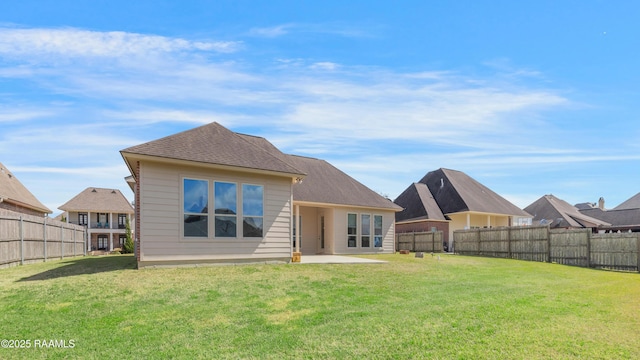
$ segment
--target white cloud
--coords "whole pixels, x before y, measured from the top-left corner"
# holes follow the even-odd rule
[[[279,37],[288,34],[290,30],[294,25],[292,24],[282,24],[284,25],[279,25],[271,27],[267,27],[253,28],[248,33],[253,36],[272,38]]]
[[[46,55],[65,58],[72,57],[99,57],[114,58],[132,56],[146,56],[150,54],[192,51],[231,53],[239,49],[241,43],[230,41],[197,41],[153,35],[149,35],[117,31],[105,32],[91,31],[71,28],[59,29],[46,29],[38,28],[30,29],[0,28],[0,55],[21,57],[35,55]]]

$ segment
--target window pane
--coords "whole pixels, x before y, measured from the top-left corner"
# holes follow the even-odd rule
[[[357,215],[355,214],[348,214],[348,224],[347,228],[348,232],[348,247],[357,247]]]
[[[232,183],[219,182],[215,182],[215,198],[214,202],[215,206],[215,214],[237,214],[237,197],[236,184]]]
[[[243,224],[243,237],[263,237],[263,217],[244,217]]]
[[[186,213],[208,213],[208,181],[204,180],[200,180],[184,179],[183,188],[184,186],[183,207],[183,211]]]
[[[263,186],[243,184],[242,186],[242,190],[243,216],[263,216]]]
[[[236,237],[236,216],[215,216],[215,237]]]
[[[370,225],[371,227],[370,219],[370,215],[366,214],[363,214],[361,217],[361,234],[364,235],[369,235],[371,234]]]
[[[184,215],[184,237],[208,237],[208,216],[204,215]]]
[[[383,217],[379,215],[375,215],[374,218],[374,247],[382,247],[382,239],[383,239],[382,235]]]
[[[357,234],[357,215],[355,214],[348,214],[348,235],[353,235]]]

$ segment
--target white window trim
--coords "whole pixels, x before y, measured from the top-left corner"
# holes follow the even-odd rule
[[[384,216],[380,214],[364,212],[360,213],[354,212],[347,212],[347,216],[346,249],[368,249],[372,251],[378,251],[384,248]],[[362,215],[370,215],[370,222],[369,241],[370,247],[362,247]],[[349,235],[348,231],[349,227],[349,215],[356,215],[356,247],[349,247],[348,241]],[[375,217],[380,216],[382,220],[382,230],[383,234],[381,234],[382,240],[380,248],[375,246]]]
[[[246,183],[242,183],[239,191],[237,191],[239,198],[239,202],[241,210],[239,214],[241,213],[242,222],[239,226],[242,231],[242,235],[241,238],[245,238],[244,233],[244,217],[262,218],[262,227],[263,225],[262,232],[263,232],[261,237],[246,237],[249,239],[265,239],[265,230],[264,226],[265,222],[265,193],[266,187],[264,184]],[[244,215],[244,185],[253,186],[258,186],[262,188],[262,216],[248,215]]]
[[[183,239],[196,240],[211,239],[211,214],[210,210],[205,214],[192,213],[188,213],[184,211],[184,180],[207,181],[207,200],[208,204],[212,204],[212,196],[210,186],[211,180],[202,178],[195,176],[190,176],[182,176],[181,181],[180,200],[179,198],[180,204],[181,213],[180,220],[180,237]],[[190,214],[194,215],[207,216],[207,237],[197,236],[185,236],[184,229],[184,216]]]

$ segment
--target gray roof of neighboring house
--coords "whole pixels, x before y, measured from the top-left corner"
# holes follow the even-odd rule
[[[635,209],[640,209],[640,193],[638,193],[622,203],[613,209],[614,210]]]
[[[529,214],[480,183],[463,172],[444,168],[439,169],[428,173],[420,180],[420,183],[426,184],[437,203],[444,214],[463,212],[468,211],[514,216],[531,217]]]
[[[402,209],[390,200],[383,197],[324,160],[293,155],[285,155],[291,164],[307,173],[307,177],[302,180],[302,182],[293,186],[293,197],[294,201],[302,201],[318,203],[388,209],[397,211]]]
[[[421,183],[413,183],[393,201],[395,203],[403,208],[403,211],[396,213],[396,221],[422,220],[426,219],[435,220],[447,220],[438,205],[436,201],[425,184]]]
[[[575,207],[565,201],[558,198],[553,195],[544,195],[524,209],[528,213],[532,214],[534,223],[545,224],[549,224],[553,227],[570,227],[581,228],[586,227],[609,226],[611,224],[603,220],[589,216],[581,212]]]
[[[23,207],[28,208],[44,213],[51,213],[52,211],[43,204],[18,180],[16,176],[12,173],[0,162],[0,199]]]
[[[581,209],[580,212],[588,216],[610,223],[612,227],[629,226],[640,226],[640,208],[633,209],[609,210],[604,211],[599,208],[592,208],[590,209]]]
[[[281,153],[274,147],[257,145],[255,141],[251,141],[247,136],[238,134],[229,130],[218,123],[215,122],[142,144],[127,148],[121,151],[126,160],[126,154],[143,155],[171,159],[198,162],[208,164],[221,165],[295,175],[303,175],[305,174],[281,159]]]
[[[133,213],[134,211],[133,207],[121,192],[116,189],[110,189],[89,187],[58,208],[59,209],[64,211],[83,212],[100,212],[123,213]]]

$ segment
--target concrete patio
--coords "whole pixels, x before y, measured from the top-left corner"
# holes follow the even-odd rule
[[[302,255],[300,264],[380,264],[387,263],[387,261],[378,260],[346,256],[332,255]]]

